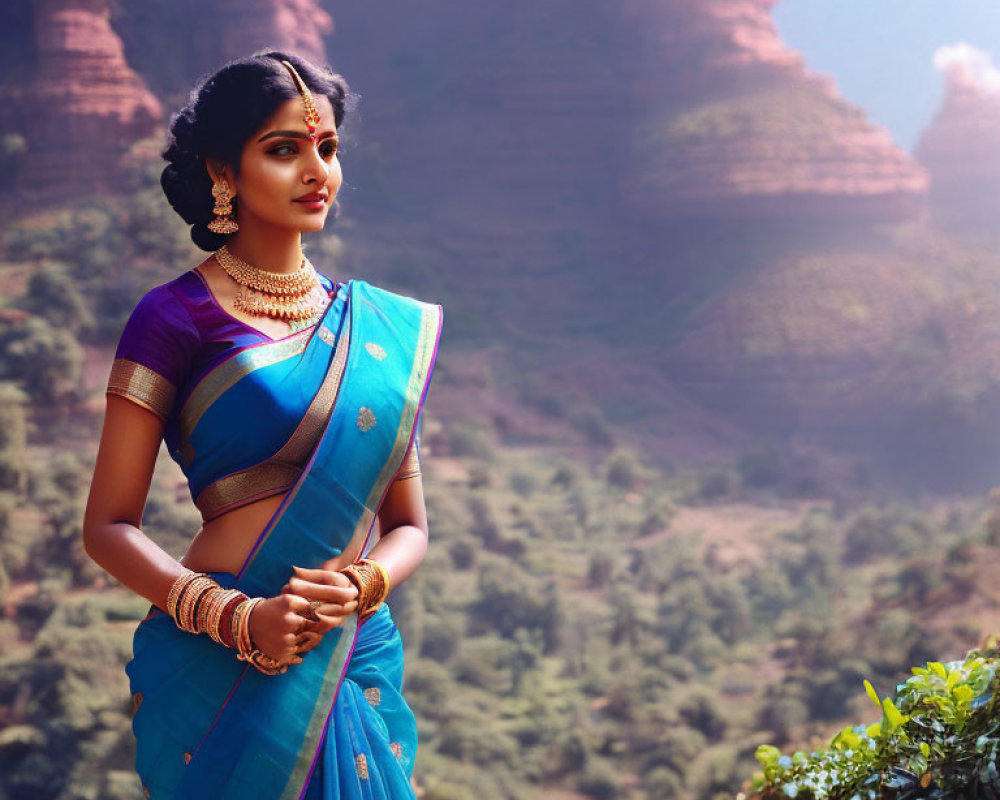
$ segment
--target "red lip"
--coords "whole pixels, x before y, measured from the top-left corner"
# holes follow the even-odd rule
[[[306,194],[295,199],[294,202],[314,203],[319,202],[325,203],[328,199],[328,195],[319,193]]]

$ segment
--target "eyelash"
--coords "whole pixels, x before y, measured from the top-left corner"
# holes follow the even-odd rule
[[[296,145],[285,143],[272,148],[268,153],[278,156],[288,156],[297,154]],[[337,142],[328,140],[321,143],[322,148],[321,153],[325,157],[332,157],[339,154],[339,146]],[[280,152],[287,149],[292,152]]]

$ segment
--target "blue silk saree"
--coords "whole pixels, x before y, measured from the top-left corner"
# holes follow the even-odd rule
[[[134,702],[133,730],[137,741],[136,766],[147,797],[180,800],[343,800],[414,797],[410,782],[417,742],[413,715],[401,695],[402,645],[387,605],[361,623],[354,614],[283,675],[265,676],[207,637],[181,632],[169,616],[155,608],[134,633],[134,659],[126,666]],[[290,489],[237,575],[212,573],[222,586],[239,588],[250,596],[276,596],[291,575],[291,565],[315,567],[345,551],[367,553],[377,510],[412,441],[436,356],[441,320],[441,309],[352,280],[331,304],[299,352],[285,358],[254,357],[236,369],[224,361],[200,382],[196,415],[181,416],[185,446],[197,454],[200,436],[236,439],[269,424],[255,399],[262,392],[303,394],[306,410],[284,446],[293,451],[315,441]],[[248,494],[247,482],[260,481],[265,496],[275,476],[243,469],[230,490]],[[226,496],[210,498],[213,508],[225,508]]]

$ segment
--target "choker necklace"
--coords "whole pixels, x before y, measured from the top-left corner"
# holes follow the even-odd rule
[[[299,321],[311,319],[319,314],[329,298],[322,288],[315,270],[309,261],[304,256],[298,269],[289,273],[279,273],[266,271],[254,266],[232,254],[224,244],[214,255],[223,270],[241,287],[234,302],[234,307],[253,316],[264,316],[291,321]]]

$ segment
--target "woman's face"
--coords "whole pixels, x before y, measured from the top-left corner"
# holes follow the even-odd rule
[[[291,99],[282,104],[260,129],[249,138],[242,151],[239,173],[232,177],[237,198],[237,221],[240,226],[264,225],[305,232],[321,230],[342,181],[342,174],[337,155],[339,141],[331,102],[324,96],[313,96],[320,119],[312,138],[304,121],[304,106],[300,99]]]

